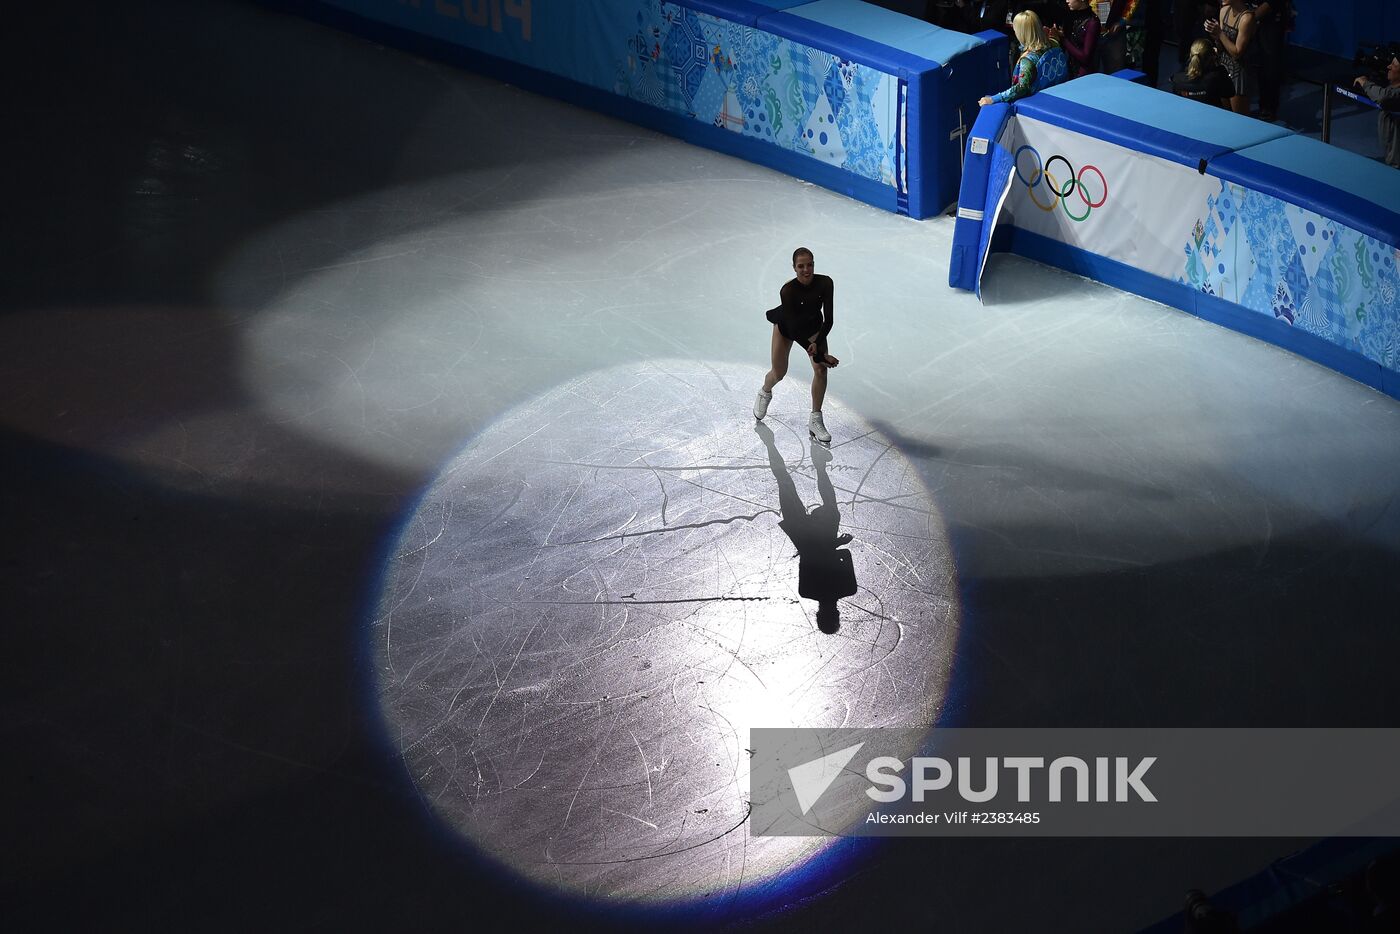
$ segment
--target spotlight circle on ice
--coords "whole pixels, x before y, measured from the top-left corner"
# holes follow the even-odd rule
[[[514,409],[467,445],[428,488],[391,551],[370,631],[378,697],[388,739],[433,815],[478,848],[540,885],[627,902],[672,903],[749,890],[779,876],[796,879],[832,838],[749,836],[749,728],[800,726],[930,726],[941,710],[959,626],[956,582],[943,520],[917,471],[882,434],[830,396],[824,412],[837,437],[830,451],[807,441],[805,387],[781,385],[766,420],[756,426],[749,410],[761,369],[667,359],[600,370],[568,382]],[[833,560],[819,562],[819,539]]]

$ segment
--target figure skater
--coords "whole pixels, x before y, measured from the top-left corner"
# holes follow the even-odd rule
[[[773,388],[787,373],[790,350],[794,342],[800,342],[806,350],[813,366],[813,377],[811,389],[812,405],[809,427],[810,437],[827,444],[832,438],[824,425],[821,409],[827,385],[827,369],[838,365],[839,360],[828,353],[827,337],[834,323],[833,279],[814,272],[814,255],[810,249],[800,246],[793,254],[792,261],[795,277],[780,288],[781,305],[768,311],[765,318],[773,324],[771,348],[771,368],[755,401],[754,412],[756,419],[763,420],[771,400]]]

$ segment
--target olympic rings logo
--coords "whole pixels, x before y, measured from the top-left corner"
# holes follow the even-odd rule
[[[1057,205],[1063,208],[1065,215],[1075,222],[1085,221],[1094,208],[1104,206],[1108,197],[1108,186],[1102,171],[1095,166],[1087,164],[1077,172],[1066,157],[1058,154],[1043,162],[1040,153],[1031,145],[1023,145],[1015,152],[1015,170],[1017,178],[1026,186],[1031,200],[1037,207],[1046,212],[1053,212]],[[1101,192],[1096,200],[1092,200],[1084,178],[1089,171],[1097,175]],[[1022,174],[1022,155],[1026,152],[1032,153],[1036,162],[1032,176],[1028,179]],[[1063,187],[1050,169],[1057,162],[1063,162],[1066,181]],[[1070,195],[1076,193],[1083,205],[1083,213],[1077,214],[1071,210]],[[1047,203],[1042,203],[1036,194],[1043,180]]]

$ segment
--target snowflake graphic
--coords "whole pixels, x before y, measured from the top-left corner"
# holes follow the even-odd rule
[[[1273,312],[1275,317],[1286,319],[1290,325],[1294,323],[1295,309],[1292,301],[1283,283],[1279,282],[1276,286],[1273,301]]]

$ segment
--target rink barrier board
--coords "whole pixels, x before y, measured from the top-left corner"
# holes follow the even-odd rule
[[[1391,168],[1278,126],[1105,75],[1091,75],[1019,101],[1014,112],[1109,142],[1198,168],[1203,161],[1213,175],[1313,211],[1392,246],[1400,246],[1400,182]]]
[[[1395,362],[1400,346],[1400,301],[1395,300],[1400,245],[1400,179],[1389,168],[1274,126],[1104,76],[1089,76],[999,110],[984,107],[971,133],[949,268],[949,286],[978,291],[986,251],[1012,252],[1155,300],[1294,352],[1399,399],[1400,377]],[[1337,254],[1345,241],[1357,258],[1336,273],[1354,288],[1357,262],[1365,265],[1366,288],[1360,312],[1353,313],[1343,301],[1310,305],[1309,313],[1326,317],[1322,328],[1314,316],[1309,331],[1260,306],[1258,294],[1273,286],[1283,295],[1286,248],[1267,255],[1270,267],[1257,262],[1246,239],[1243,267],[1228,270],[1236,301],[1179,276],[1175,279],[1138,267],[1153,266],[1103,254],[1124,248],[1071,243],[1073,232],[1059,238],[997,222],[1002,202],[1016,187],[1008,176],[1008,148],[997,143],[1023,138],[1010,132],[1038,122],[1178,165],[1178,181],[1200,175],[1200,184],[1219,184],[1222,190],[1250,198],[1297,223],[1311,215],[1330,231]],[[1209,254],[1205,264],[1239,262],[1231,249]],[[1312,286],[1321,290],[1317,273],[1333,254],[1314,262]],[[1270,217],[1281,240],[1291,236],[1284,221]],[[1237,240],[1246,238],[1243,212],[1236,219]],[[1163,252],[1155,258],[1159,269],[1171,260]],[[1170,240],[1170,234],[1140,240]],[[1199,225],[1195,247],[1202,246]]]
[[[654,14],[658,4],[644,0],[595,0],[591,7],[560,6],[573,0],[532,0],[534,35],[522,44],[518,24],[499,14],[521,6],[508,0],[262,0],[267,5],[291,11],[365,37],[474,70],[534,92],[550,96],[789,174],[889,211],[921,219],[936,214],[956,199],[961,173],[962,130],[977,112],[976,99],[1007,82],[1006,39],[995,31],[969,37],[856,0],[689,0],[664,7],[725,20],[724,26],[754,29],[770,40],[804,46],[838,60],[842,80],[853,67],[888,77],[878,92],[899,111],[884,121],[851,101],[841,119],[858,122],[849,138],[869,141],[873,132],[887,156],[893,149],[893,165],[881,164],[879,178],[872,177],[871,160],[876,146],[865,146],[860,173],[797,149],[698,119],[693,112],[680,112],[599,86],[605,78],[596,49],[572,37],[536,43],[551,11],[586,17],[597,11],[616,17],[636,9]],[[501,30],[450,28],[456,21],[429,14],[446,8],[458,15],[491,10]],[[587,81],[560,74],[577,54]],[[792,113],[786,115],[800,132],[805,123]],[[808,124],[814,115],[809,101],[805,111]]]

